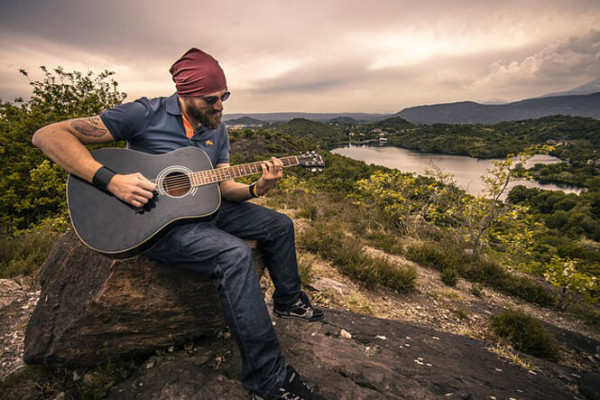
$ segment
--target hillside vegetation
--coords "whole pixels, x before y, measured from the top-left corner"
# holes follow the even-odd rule
[[[328,162],[325,171],[317,176],[300,169],[290,169],[270,197],[274,206],[292,207],[313,224],[298,237],[298,245],[304,251],[332,262],[342,272],[360,284],[369,287],[383,286],[399,292],[409,292],[415,288],[414,272],[363,254],[363,245],[378,248],[440,271],[448,284],[464,279],[540,305],[575,312],[589,324],[600,326],[600,317],[594,304],[600,295],[599,276],[600,188],[595,179],[597,168],[586,173],[587,192],[580,196],[515,188],[506,203],[497,200],[509,181],[519,173],[518,164],[533,154],[527,147],[551,139],[570,142],[564,149],[559,146],[554,151],[569,163],[574,163],[584,150],[586,163],[597,155],[599,122],[585,118],[549,117],[545,119],[502,124],[465,126],[453,125],[414,126],[398,118],[365,125],[325,124],[299,119],[265,130],[235,130],[230,132],[233,164],[319,149]],[[34,274],[54,236],[68,227],[64,199],[65,173],[30,144],[31,134],[42,125],[67,118],[94,114],[125,99],[115,85],[106,81],[111,74],[92,75],[70,74],[59,69],[48,73],[44,82],[31,82],[35,92],[31,100],[14,103],[3,102],[0,109],[0,140],[4,173],[0,179],[0,223],[2,227],[0,275],[4,277],[25,273]],[[448,176],[421,177],[363,163],[332,154],[327,151],[353,131],[367,138],[377,129],[386,130],[390,142],[405,146],[412,144],[422,150],[469,151],[480,154],[521,153],[520,159],[505,158],[487,178],[487,196],[474,197],[457,188]]]

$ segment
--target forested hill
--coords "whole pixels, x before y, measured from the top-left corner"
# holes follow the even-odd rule
[[[423,124],[444,123],[463,124],[484,123],[488,124],[501,122],[541,118],[550,115],[565,115],[596,118],[600,120],[600,92],[587,95],[581,95],[559,96],[529,99],[511,103],[495,105],[477,103],[469,101],[412,107],[404,109],[395,115],[414,123]]]
[[[553,154],[565,160],[595,160],[600,149],[600,121],[595,119],[578,117],[560,116],[550,116],[539,119],[520,121],[511,121],[494,124],[443,124],[417,125],[398,130],[388,136],[388,144],[423,152],[427,152],[462,155],[478,158],[501,158],[509,154],[516,154],[531,145],[539,145],[549,142],[558,144]]]
[[[288,134],[294,137],[306,140],[313,143],[326,145],[326,147],[330,147],[341,140],[342,136],[339,130],[329,125],[301,118],[294,118],[278,128],[283,133]]]

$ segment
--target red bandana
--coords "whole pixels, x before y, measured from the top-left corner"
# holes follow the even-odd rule
[[[176,85],[178,95],[183,96],[204,96],[216,93],[227,89],[225,76],[223,71],[216,60],[211,56],[196,48],[192,48],[171,66],[170,72]]]

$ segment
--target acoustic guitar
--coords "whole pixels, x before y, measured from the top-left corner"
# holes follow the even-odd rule
[[[221,202],[221,195],[218,183],[230,179],[261,173],[261,162],[257,162],[214,169],[208,156],[203,150],[195,147],[186,147],[161,155],[154,155],[132,150],[117,148],[103,148],[92,151],[92,156],[102,164],[120,174],[140,173],[157,184],[154,196],[144,207],[137,208],[122,201],[112,195],[73,175],[69,175],[67,183],[67,201],[73,227],[76,233],[85,245],[101,253],[116,258],[124,258],[136,255],[144,251],[161,238],[168,228],[174,225],[196,219],[208,218],[219,209]],[[281,158],[284,168],[297,165],[320,171],[324,166],[323,158],[314,152],[301,155]]]

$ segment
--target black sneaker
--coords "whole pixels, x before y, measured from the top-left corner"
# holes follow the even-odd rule
[[[275,400],[326,400],[325,398],[318,394],[311,391],[303,381],[293,367],[287,365],[287,370],[285,382],[278,392]]]
[[[274,308],[274,312],[276,316],[284,318],[294,318],[304,320],[311,322],[319,321],[324,318],[324,314],[322,310],[315,308],[311,305],[309,300],[307,296],[304,292],[300,292],[300,297],[297,302],[285,310]]]

